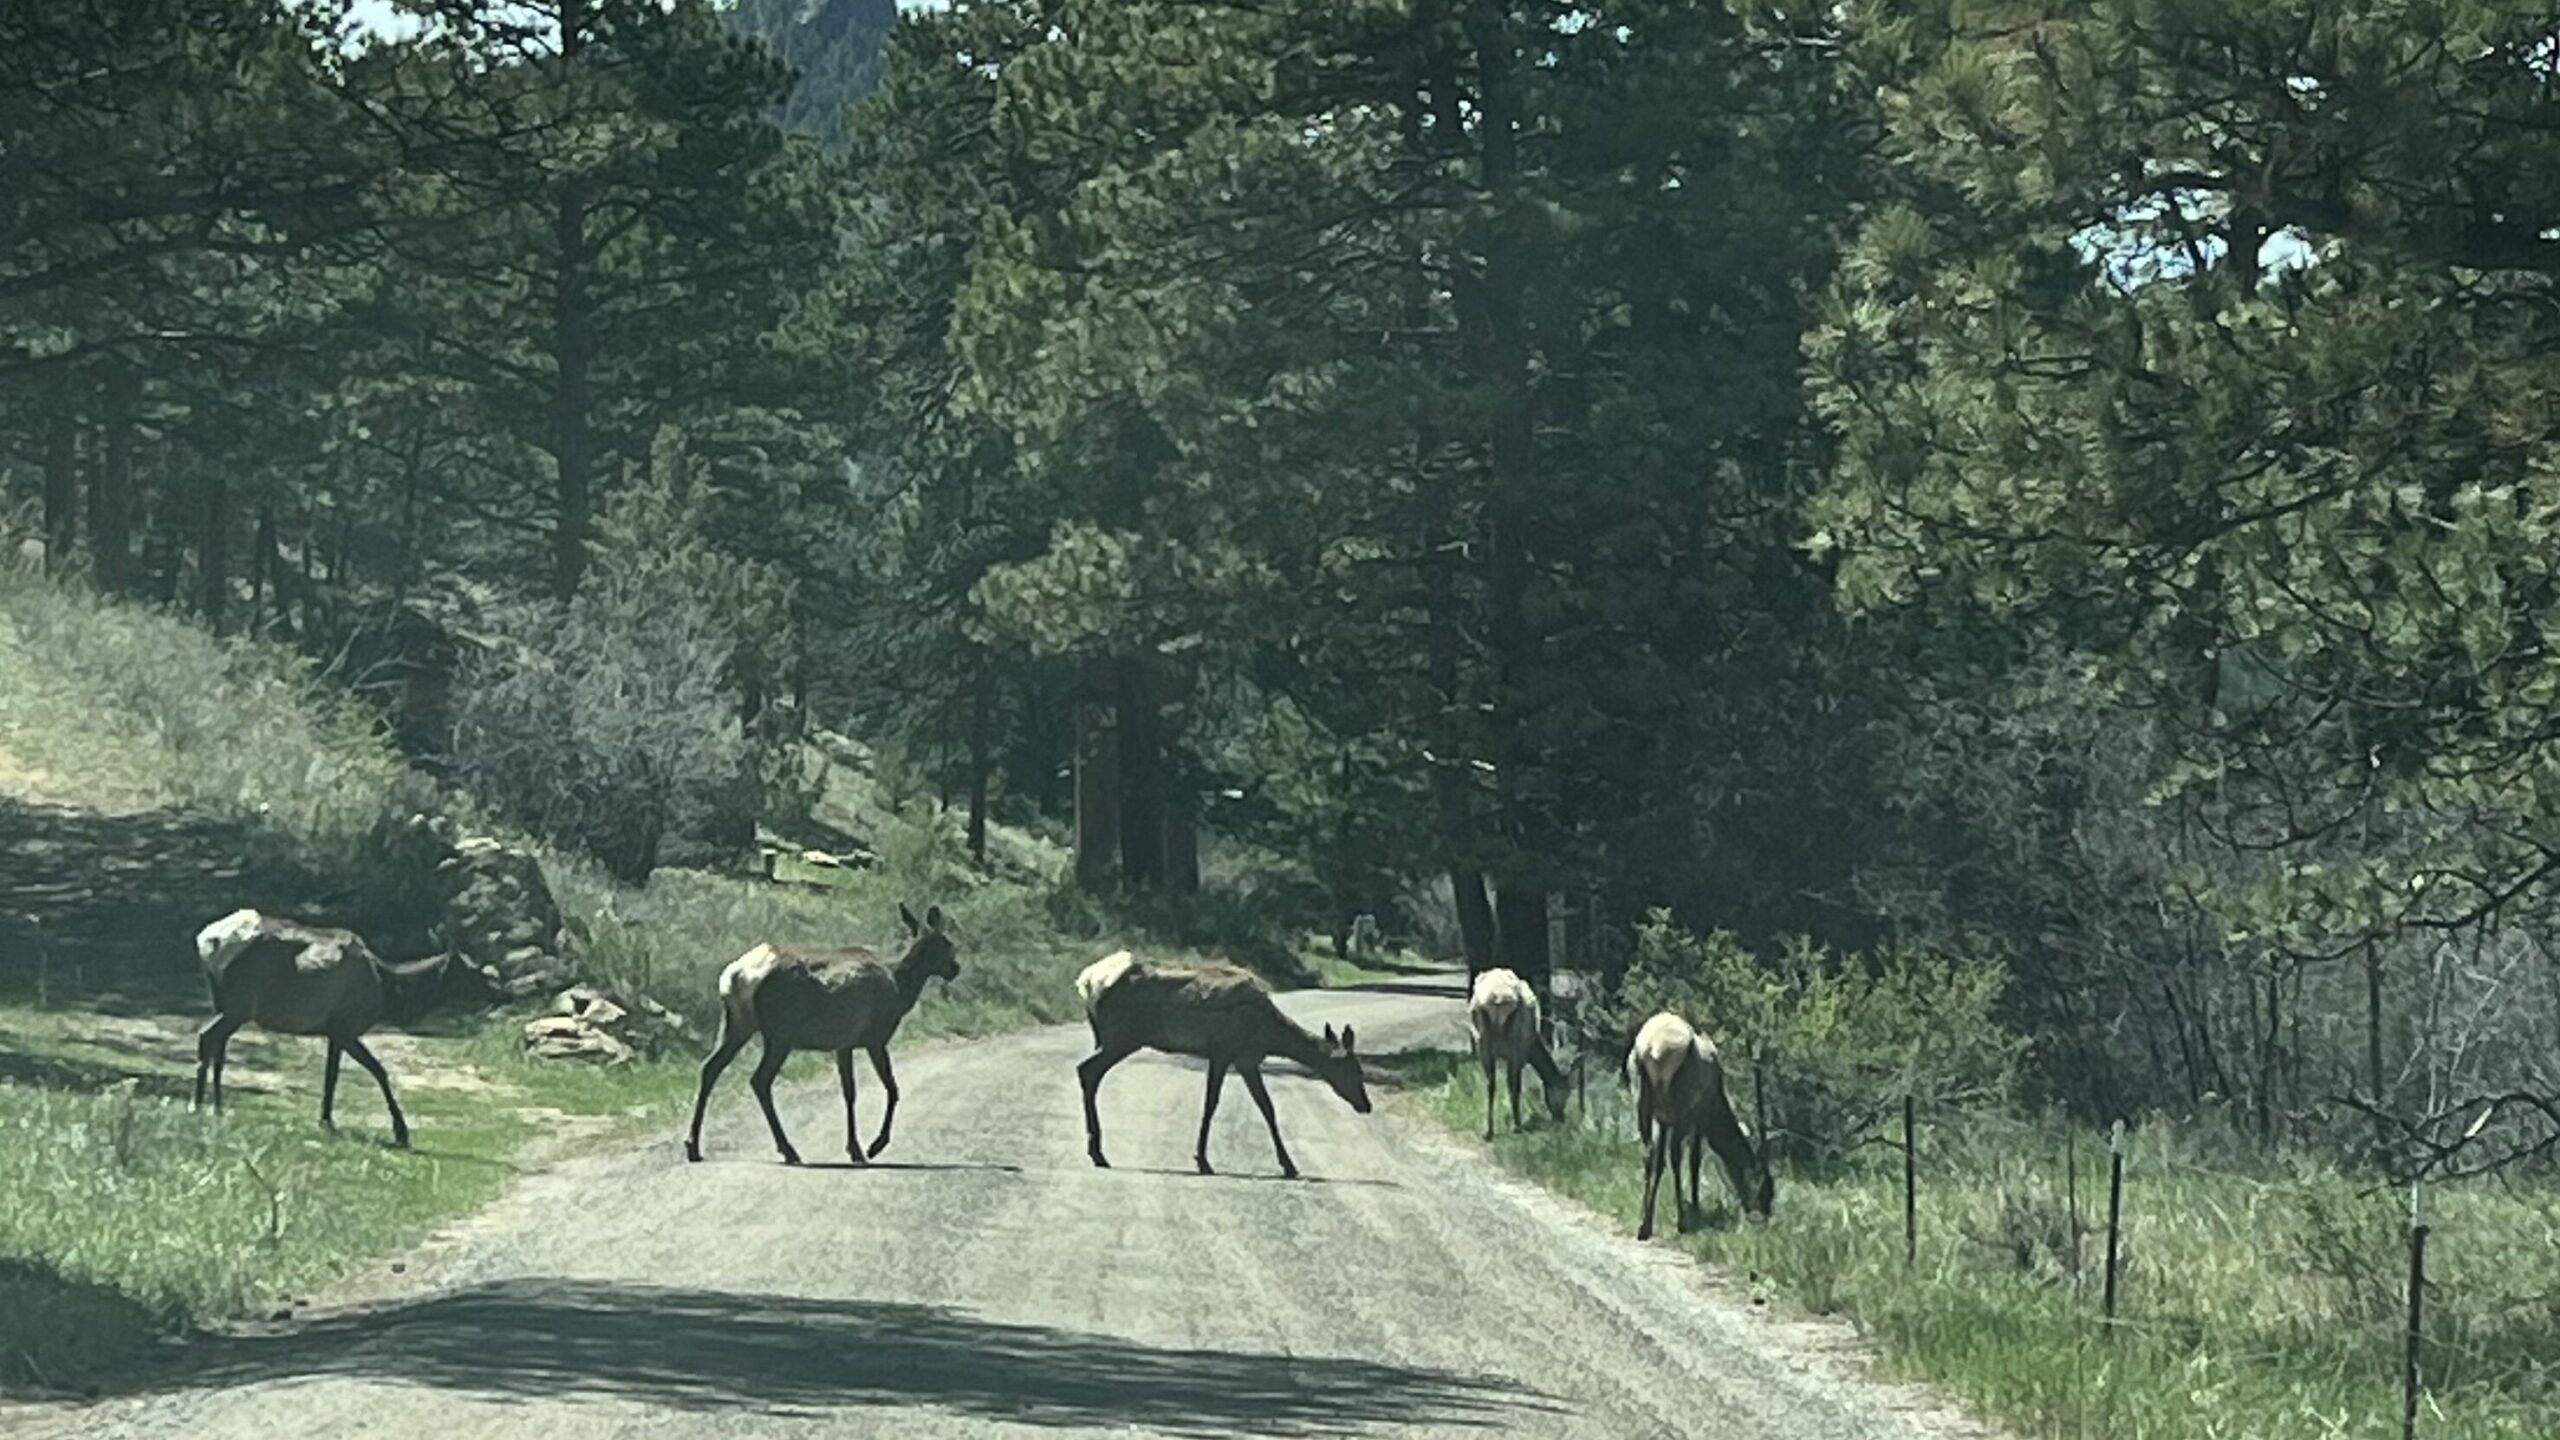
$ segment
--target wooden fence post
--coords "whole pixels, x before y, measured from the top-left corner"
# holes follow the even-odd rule
[[[2415,1440],[2421,1385],[2422,1327],[2425,1278],[2425,1250],[2429,1229],[2425,1216],[2422,1184],[2411,1184],[2411,1223],[2409,1237],[2408,1313],[2404,1367],[2404,1395],[2403,1440]]]
[[[2110,1323],[2115,1317],[2117,1308],[2123,1180],[2125,1161],[2124,1147],[2125,1125],[2119,1118],[2113,1124],[2110,1136],[2111,1170],[2103,1298],[2103,1315]]]
[[[1903,1100],[1903,1130],[1906,1250],[1906,1270],[1916,1266],[1916,1100],[1907,1090]]]

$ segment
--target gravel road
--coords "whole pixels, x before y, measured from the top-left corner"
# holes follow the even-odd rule
[[[903,1052],[897,1141],[867,1172],[813,1163],[843,1148],[833,1079],[786,1089],[785,1118],[810,1167],[778,1166],[738,1066],[716,1102],[703,1165],[681,1164],[675,1138],[545,1173],[320,1314],[194,1347],[199,1364],[172,1388],[67,1412],[20,1412],[0,1428],[101,1440],[451,1440],[487,1436],[599,1437],[1520,1436],[1747,1440],[1920,1440],[1975,1433],[1915,1392],[1867,1379],[1830,1328],[1782,1322],[1668,1254],[1488,1170],[1473,1147],[1382,1111],[1357,1117],[1314,1080],[1274,1067],[1271,1083],[1284,1131],[1308,1181],[1280,1181],[1255,1109],[1232,1083],[1211,1144],[1221,1176],[1190,1173],[1202,1071],[1146,1054],[1119,1067],[1102,1089],[1110,1171],[1086,1164],[1073,1065],[1088,1048],[1081,1026]],[[1290,995],[1283,1001],[1306,1024],[1356,1022],[1364,1052],[1464,1040],[1454,983]],[[863,1072],[865,1133],[876,1123],[877,1091]],[[822,1057],[802,1056],[792,1074],[826,1073]]]

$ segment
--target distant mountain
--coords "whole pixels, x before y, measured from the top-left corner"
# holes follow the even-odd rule
[[[729,17],[735,29],[764,38],[799,73],[799,83],[777,117],[786,128],[814,136],[831,149],[842,142],[844,108],[873,89],[878,82],[884,42],[897,17],[897,0],[739,0]]]

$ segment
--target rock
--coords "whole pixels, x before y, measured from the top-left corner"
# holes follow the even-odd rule
[[[523,1029],[526,1051],[541,1058],[568,1059],[614,1064],[684,1041],[687,1037],[682,1019],[664,1006],[645,999],[627,999],[583,983],[560,991],[555,1000],[552,1013],[530,1020]]]
[[[559,1013],[600,1028],[610,1028],[621,1024],[631,1011],[601,991],[590,986],[578,985],[561,992],[557,1002]]]
[[[627,1063],[636,1057],[630,1046],[615,1036],[572,1016],[554,1015],[534,1018],[524,1026],[524,1047],[528,1054],[543,1059],[583,1061],[609,1065]]]

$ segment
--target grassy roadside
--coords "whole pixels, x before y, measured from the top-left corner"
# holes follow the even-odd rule
[[[501,1032],[417,1040],[386,1036],[382,1048],[416,1135],[413,1151],[392,1150],[378,1093],[352,1065],[340,1083],[338,1136],[317,1127],[318,1044],[246,1033],[235,1044],[225,1114],[190,1114],[187,1104],[192,1065],[183,1031],[154,1016],[111,1025],[82,1013],[0,1005],[0,1144],[13,1160],[0,1170],[0,1387],[78,1391],[147,1357],[162,1339],[216,1318],[288,1308],[356,1262],[394,1252],[444,1220],[488,1202],[533,1154],[608,1139],[671,1113],[689,1093],[690,1071],[678,1064],[639,1064],[608,1071],[522,1060]]]
[[[2080,1137],[2077,1240],[2061,1131],[2008,1119],[1970,1117],[1965,1123],[1922,1126],[1918,1264],[1904,1269],[1900,1155],[1873,1147],[1841,1174],[1817,1178],[1781,1174],[1775,1223],[1737,1224],[1710,1161],[1706,1226],[1665,1242],[1761,1285],[1808,1312],[1846,1317],[1874,1342],[1891,1372],[1936,1383],[1978,1413],[2027,1435],[2121,1440],[2234,1440],[2398,1434],[2405,1273],[2404,1194],[2378,1194],[2310,1163],[2266,1160],[2219,1125],[2148,1126],[2133,1137],[2127,1183],[2121,1323],[2111,1328],[2097,1318],[2107,1172],[2103,1138]],[[2447,1191],[2433,1199],[2422,1434],[2432,1440],[2516,1440],[2560,1434],[2560,1193],[2524,1186]],[[1626,1099],[1595,1073],[1586,1092],[1587,1116],[1512,1136],[1506,1115],[1491,1150],[1495,1163],[1595,1209],[1631,1234],[1640,1198],[1640,1156]],[[1482,1131],[1482,1080],[1463,1056],[1395,1060],[1413,1111],[1470,1138]]]

